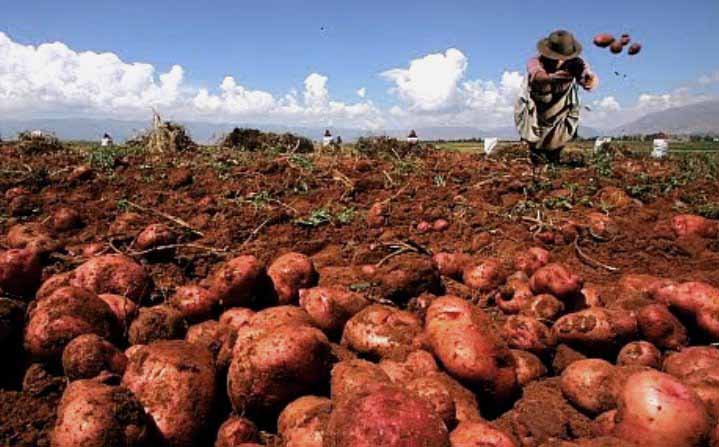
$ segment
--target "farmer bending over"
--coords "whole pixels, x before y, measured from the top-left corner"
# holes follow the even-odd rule
[[[569,31],[559,30],[551,33],[548,38],[540,40],[537,45],[539,55],[530,59],[527,64],[527,76],[522,90],[515,106],[515,120],[521,139],[529,143],[530,157],[533,163],[546,162],[558,162],[562,148],[577,135],[580,107],[578,95],[578,84],[586,90],[593,90],[598,84],[598,78],[580,56],[582,46]]]

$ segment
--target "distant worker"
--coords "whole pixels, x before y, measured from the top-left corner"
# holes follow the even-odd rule
[[[527,76],[522,90],[515,106],[515,122],[521,139],[529,144],[530,156],[533,163],[549,162],[554,163],[559,162],[561,151],[567,143],[576,137],[578,131],[580,106],[578,95],[578,85],[589,91],[597,87],[599,80],[584,60],[579,56],[583,48],[570,32],[558,29],[537,43],[539,55],[530,59],[527,64]]]
[[[409,134],[407,138],[407,142],[411,144],[416,144],[418,141],[418,137],[416,131],[413,129],[412,129]]]
[[[113,140],[111,136],[107,133],[105,133],[102,138],[101,141],[101,146],[104,147],[112,146],[113,144]]]

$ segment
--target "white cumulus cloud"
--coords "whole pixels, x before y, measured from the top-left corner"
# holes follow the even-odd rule
[[[364,87],[357,89],[356,94],[361,98],[365,98],[366,94],[366,88]]]

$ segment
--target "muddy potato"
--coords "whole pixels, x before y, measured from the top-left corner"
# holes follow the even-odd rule
[[[132,322],[129,328],[128,335],[128,340],[131,345],[143,345],[160,340],[179,339],[184,337],[187,326],[180,312],[170,306],[164,305],[158,305],[156,306],[140,308],[137,316]]]
[[[597,414],[615,408],[616,403],[613,379],[617,369],[607,361],[599,359],[584,359],[572,363],[562,372],[560,385],[563,394],[567,400],[580,410],[593,414]]]
[[[596,35],[595,34],[593,41],[596,46],[603,48],[610,46],[616,39],[610,34],[606,33],[601,33]]]
[[[600,308],[590,308],[581,311],[568,314],[561,317],[554,323],[553,328],[559,342],[576,345],[599,351],[611,350],[619,347],[624,342],[632,338],[637,332],[637,322],[635,317],[625,311]]]
[[[634,374],[627,380],[619,396],[619,403],[613,435],[635,443],[639,446],[671,446],[688,447],[704,445],[711,429],[711,420],[702,402],[696,393],[672,376],[656,371],[647,371]]]
[[[19,217],[28,216],[32,214],[36,209],[38,205],[36,201],[34,201],[32,197],[28,195],[21,195],[15,197],[8,202],[7,209],[10,215],[14,217]]]
[[[638,54],[641,50],[642,49],[642,45],[638,43],[634,42],[628,49],[628,54],[633,56],[634,55]]]
[[[231,308],[225,311],[220,315],[219,322],[228,325],[234,329],[237,330],[249,324],[249,322],[256,312],[246,308],[237,307],[235,308]]]
[[[314,287],[317,283],[318,275],[310,258],[302,254],[294,252],[290,252],[283,255],[274,260],[267,271],[268,276],[271,278],[279,304],[289,304],[298,302],[300,289]]]
[[[433,262],[426,257],[414,254],[401,255],[391,259],[378,269],[380,292],[384,298],[403,305],[412,298],[428,293],[437,294],[441,289],[441,277]]]
[[[353,316],[364,308],[368,306],[369,302],[359,293],[353,292],[340,287],[320,287],[305,289],[301,289],[299,293],[300,298],[299,301],[300,306],[308,313],[314,324],[330,336],[335,336],[341,333],[347,321]]]
[[[107,340],[115,340],[119,332],[115,317],[109,306],[92,293],[84,289],[72,287],[64,287],[57,290],[47,298],[36,300],[28,313],[27,322],[24,334],[24,348],[34,359],[47,360],[59,359],[66,345],[73,339],[78,336],[91,333],[96,334]]]
[[[232,415],[223,422],[218,431],[214,447],[234,447],[246,445],[245,443],[252,443],[259,440],[258,435],[258,430],[254,423],[248,419],[238,416]]]
[[[550,252],[543,248],[539,247],[532,247],[525,251],[524,251],[517,255],[514,260],[514,268],[523,272],[528,275],[531,275],[540,268],[548,264],[550,259]]]
[[[613,432],[616,424],[615,419],[617,411],[615,408],[611,410],[607,411],[600,414],[594,419],[595,425],[595,430],[597,434],[602,436],[609,435]]]
[[[102,378],[87,380],[78,380],[69,384],[64,392],[57,411],[57,420],[50,436],[51,447],[139,447],[150,443],[152,430],[150,421],[138,399],[126,388],[103,382]],[[113,379],[103,379],[108,383]]]
[[[715,368],[707,368],[695,371],[685,376],[681,379],[682,383],[692,388],[704,403],[707,410],[714,420],[719,416],[719,371]]]
[[[127,212],[121,214],[116,217],[114,221],[110,226],[108,232],[109,235],[121,235],[126,234],[130,232],[135,228],[139,226],[143,220],[143,218],[140,214],[133,212]]]
[[[668,285],[656,291],[654,295],[657,300],[677,310],[682,314],[693,317],[697,326],[706,336],[712,340],[719,340],[719,289],[702,282],[684,282],[686,283]]]
[[[127,360],[126,356],[113,345],[107,341],[95,334],[85,334],[77,337],[68,343],[63,351],[62,358],[62,364],[65,375],[71,380],[84,379],[89,379],[98,376],[101,372],[106,371],[115,374],[123,374],[126,366]]]
[[[701,216],[684,214],[682,215],[674,216],[671,220],[671,227],[677,237],[682,237],[693,236],[711,239],[716,238],[719,233],[719,221],[708,219]]]
[[[541,294],[536,296],[528,303],[523,306],[520,311],[521,314],[543,320],[554,321],[561,316],[564,311],[565,307],[563,303],[552,295],[548,294]]]
[[[645,339],[654,344],[659,348],[676,350],[688,344],[688,339],[687,330],[675,316],[669,311],[665,305],[659,304],[653,304],[642,307],[637,314],[637,320],[640,332]]]
[[[495,299],[497,305],[504,313],[511,314],[519,313],[522,308],[530,304],[533,300],[534,296],[529,285],[529,279],[524,272],[520,271],[511,275],[504,286],[500,287]]]
[[[305,326],[312,326],[312,320],[305,310],[298,306],[286,305],[284,306],[276,306],[265,309],[256,313],[250,318],[249,322],[237,330],[236,345],[237,350],[243,349],[254,340],[265,335],[277,328],[284,325]]]
[[[386,204],[382,202],[375,202],[369,209],[367,213],[366,222],[370,228],[379,228],[384,226],[386,219]]]
[[[681,349],[678,353],[669,353],[665,358],[663,364],[663,370],[667,373],[681,379],[697,371],[710,368],[719,368],[719,349],[712,346],[692,346]]]
[[[0,253],[0,291],[4,292],[11,295],[25,297],[30,297],[37,291],[41,284],[42,266],[37,252],[31,249],[11,249]]]
[[[516,365],[517,382],[523,387],[529,383],[546,375],[548,371],[546,367],[537,356],[527,351],[512,349],[511,353]]]
[[[361,359],[355,359],[338,362],[334,365],[331,372],[331,398],[334,403],[344,400],[350,399],[359,393],[362,393],[379,384],[385,384],[390,382],[390,376],[377,364]]]
[[[409,353],[415,349],[416,339],[422,332],[422,323],[414,314],[390,306],[375,304],[365,308],[347,321],[342,335],[341,344],[360,354],[378,359],[383,358],[391,358],[401,360]]]
[[[97,297],[106,303],[111,309],[121,327],[127,327],[137,314],[138,308],[134,302],[128,298],[119,295],[109,294],[102,294]]]
[[[195,285],[180,286],[171,297],[168,302],[170,306],[178,310],[182,316],[190,323],[195,323],[207,320],[212,318],[219,303],[216,295],[208,289]]]
[[[256,257],[249,255],[244,255],[232,259],[225,263],[208,278],[209,289],[216,295],[221,305],[226,308],[235,306],[248,307],[263,303],[266,299],[266,292],[271,286],[265,267]]]
[[[451,447],[518,447],[518,445],[512,436],[488,422],[480,420],[462,421],[450,434]]]
[[[154,422],[165,444],[190,447],[198,444],[210,424],[216,399],[216,373],[211,353],[205,348],[179,340],[153,342],[149,345],[137,346],[127,350],[128,364],[121,383],[136,396]]]
[[[51,223],[53,230],[58,232],[62,232],[78,228],[84,223],[79,212],[73,208],[61,207],[54,212],[52,216]]]
[[[441,275],[453,278],[454,279],[460,279],[465,268],[471,261],[471,256],[460,252],[451,253],[447,252],[441,252],[434,255],[432,259],[438,270]]]
[[[535,318],[521,315],[511,315],[502,327],[505,339],[510,348],[518,349],[540,354],[547,352],[556,345],[556,335],[545,325]]]
[[[31,194],[31,192],[25,188],[21,187],[13,187],[8,189],[7,189],[4,194],[5,199],[9,201],[13,199],[18,196]]]
[[[234,410],[239,414],[274,414],[285,405],[297,397],[317,390],[322,384],[326,384],[329,377],[331,356],[331,347],[325,335],[318,329],[305,325],[285,324],[252,340],[238,348],[239,340],[228,373],[228,393]]]
[[[231,327],[214,320],[208,320],[189,327],[185,335],[185,340],[189,343],[197,344],[206,348],[212,353],[214,358],[217,360],[221,349],[224,344],[228,342],[228,338],[232,336],[233,329]],[[218,363],[218,369],[223,369]],[[223,366],[228,366],[228,364]]]
[[[430,374],[428,373],[437,372],[439,369],[435,360],[431,353],[423,350],[417,350],[409,354],[403,361],[399,361],[390,359],[384,359],[379,362],[379,366],[389,377],[392,382],[398,384],[404,384],[412,380]]]
[[[577,294],[581,291],[583,284],[583,279],[579,276],[571,272],[568,268],[561,264],[557,263],[552,263],[540,268],[534,273],[530,279],[530,287],[535,294],[541,294],[548,293],[560,299],[567,299]]]
[[[283,447],[323,447],[323,439],[332,408],[332,402],[328,398],[308,395],[291,402],[280,414],[278,420],[278,434],[282,437]]]
[[[40,254],[45,254],[57,250],[60,245],[60,243],[52,238],[39,224],[30,223],[28,224],[18,224],[11,227],[8,231],[6,242],[9,248],[26,248],[34,250]]]
[[[134,242],[134,247],[139,251],[143,251],[156,249],[160,247],[171,245],[177,242],[177,236],[173,230],[165,224],[156,223],[148,226],[137,235]],[[170,250],[166,250],[162,254],[167,254],[173,252]],[[160,254],[159,252],[152,252],[155,254]]]
[[[416,378],[406,384],[404,388],[419,397],[430,403],[435,411],[443,420],[448,428],[454,427],[458,422],[480,418],[478,405],[475,395],[445,373],[436,371]]]
[[[495,327],[488,315],[478,307],[457,297],[445,296],[434,301],[428,310],[425,322],[424,335],[434,354],[453,377],[472,389],[489,395],[499,402],[507,401],[517,390],[517,385],[514,361],[508,347],[499,336]]]
[[[469,287],[476,290],[486,292],[494,289],[501,285],[506,280],[506,273],[503,267],[499,261],[494,259],[488,259],[477,265],[468,265],[463,272],[463,282]]]
[[[151,278],[142,266],[133,260],[123,255],[104,255],[90,259],[75,269],[70,280],[70,285],[87,289],[97,294],[115,294],[124,296],[138,302],[148,295],[152,287]]]
[[[618,286],[619,290],[626,294],[635,294],[652,296],[659,289],[674,282],[671,280],[651,275],[641,274],[625,274],[619,279]]]
[[[449,434],[444,423],[427,402],[400,388],[386,384],[364,394],[359,394],[347,401],[339,403],[330,416],[324,442],[324,447],[355,447],[381,445],[387,447],[422,447],[426,446],[449,447]]]
[[[661,352],[651,343],[644,341],[637,341],[626,344],[620,351],[617,358],[617,365],[638,365],[658,369],[661,367]]]

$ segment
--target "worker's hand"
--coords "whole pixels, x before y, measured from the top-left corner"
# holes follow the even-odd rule
[[[586,73],[584,77],[581,79],[580,83],[583,87],[584,89],[588,90],[592,90],[598,86],[599,81],[597,76],[592,73]]]
[[[573,77],[568,71],[564,70],[559,70],[557,71],[552,73],[548,75],[550,80],[555,81],[564,82],[569,81],[573,79]]]

